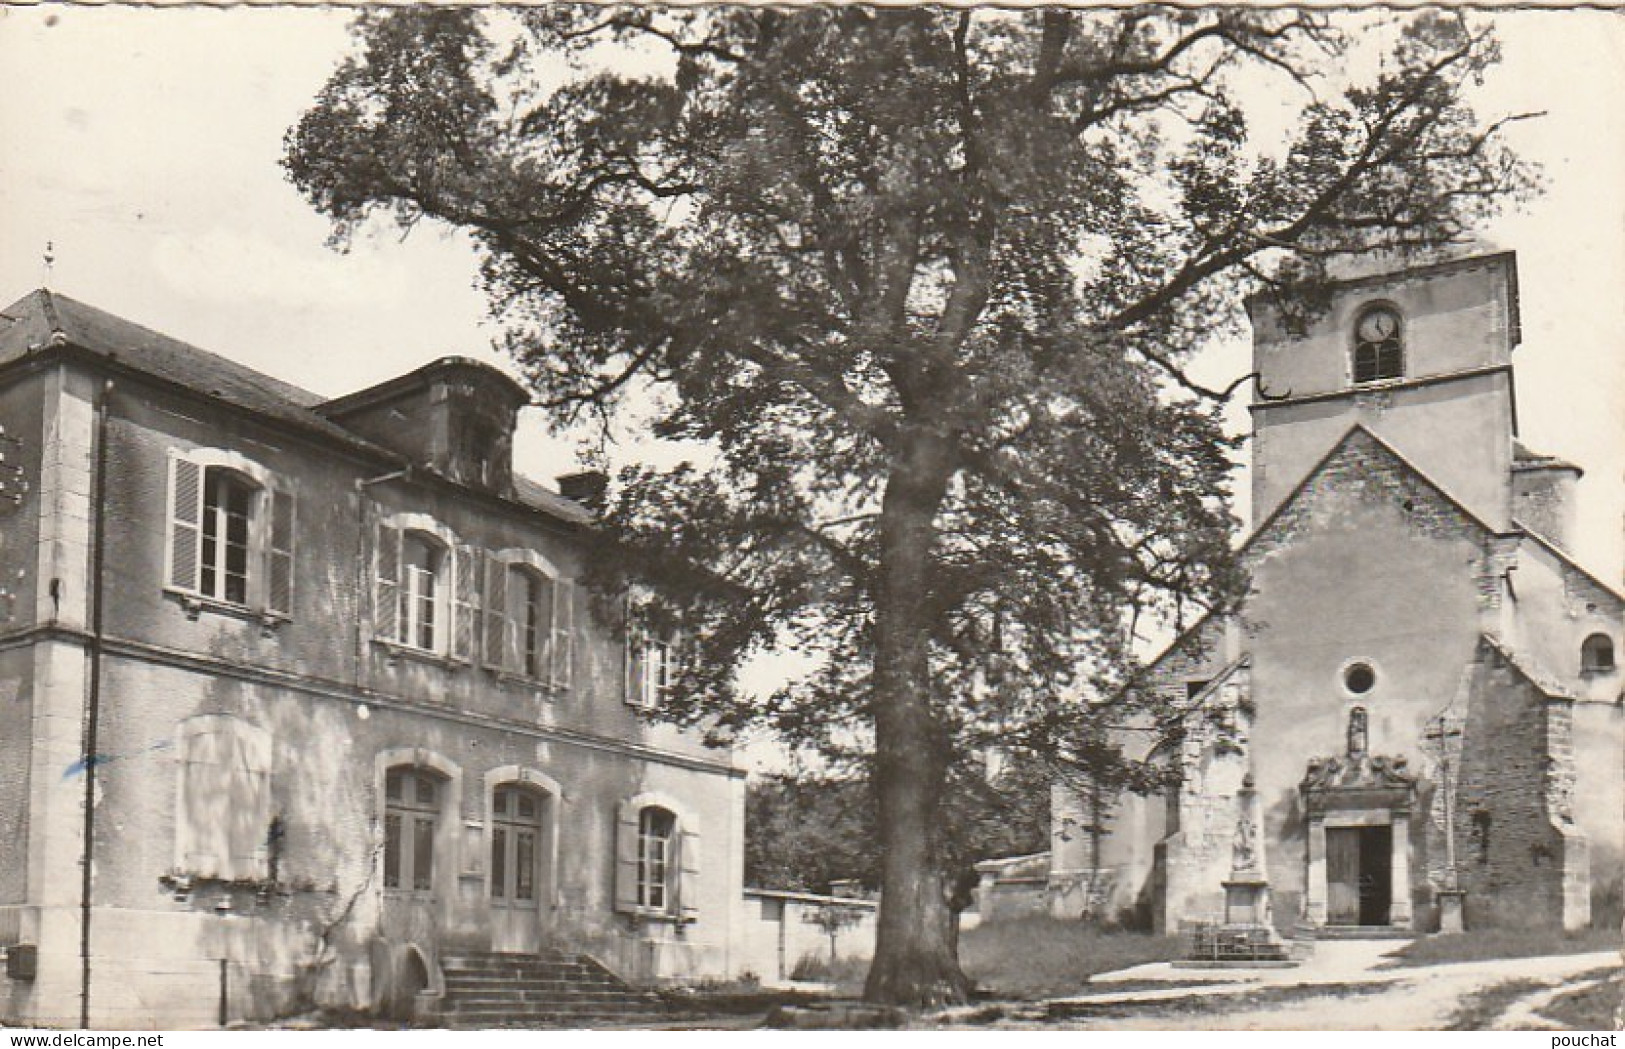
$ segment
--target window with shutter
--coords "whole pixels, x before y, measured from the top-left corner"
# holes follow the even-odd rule
[[[679,647],[676,641],[653,638],[638,631],[629,640],[628,702],[642,710],[659,709],[676,681]]]
[[[292,615],[294,550],[294,498],[290,492],[279,488],[272,491],[271,531],[268,554],[268,585],[267,610],[282,615]]]
[[[485,562],[485,578],[483,646],[485,666],[501,671],[508,666],[507,654],[510,631],[509,601],[507,586],[510,573],[509,565],[495,556],[489,556]]]
[[[448,629],[446,622],[447,550],[434,536],[415,530],[402,532],[400,551],[400,641],[408,646],[432,653],[441,652]]]
[[[272,818],[271,779],[272,749],[270,732],[230,714],[196,715],[181,723],[178,731],[180,763],[176,819],[175,866],[185,874],[226,879],[262,879],[267,876],[267,838]]]
[[[551,662],[551,683],[555,688],[568,689],[573,683],[574,584],[567,580],[558,580],[553,587],[553,620]]]
[[[402,641],[400,603],[401,530],[385,522],[378,526],[375,547],[375,576],[373,600],[374,635],[382,640]]]
[[[618,811],[617,844],[616,909],[626,913],[691,921],[698,910],[698,879],[700,851],[697,831],[685,825],[677,812],[656,795],[642,795],[622,804]]]
[[[260,494],[254,485],[241,475],[219,467],[209,467],[204,472],[204,490],[198,591],[205,597],[235,605],[248,605],[251,529]]]
[[[479,552],[471,546],[457,546],[454,562],[454,584],[452,657],[462,662],[473,662],[478,631],[479,593],[477,584]]]
[[[698,834],[690,830],[680,829],[677,840],[677,861],[675,910],[684,920],[691,921],[698,915],[699,903],[700,844]]]
[[[203,604],[224,605],[281,617],[291,616],[294,580],[294,495],[259,465],[232,451],[208,448],[171,453],[169,464],[169,522],[166,549],[166,588],[200,600],[194,611]]]
[[[551,656],[553,643],[554,597],[554,582],[531,566],[509,563],[506,573],[506,596],[508,603],[508,625],[512,641],[507,650],[505,669],[539,681],[548,681],[551,673]]]
[[[203,508],[203,466],[182,457],[171,457],[170,462],[170,530],[168,582],[170,586],[188,592],[196,592],[198,588]]]
[[[625,913],[636,913],[639,909],[639,808],[632,802],[624,802],[617,809],[616,844],[615,910]]]

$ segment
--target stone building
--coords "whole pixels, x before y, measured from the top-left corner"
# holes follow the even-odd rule
[[[581,951],[633,983],[728,974],[741,891],[744,778],[729,754],[639,715],[668,685],[668,646],[628,643],[613,621],[617,601],[579,587],[594,478],[564,478],[565,497],[511,472],[511,442],[524,391],[492,368],[455,357],[331,401],[48,291],[34,292],[0,314],[0,933],[0,1021],[101,1027],[193,1026],[326,1004],[376,1009],[433,1003],[448,957]]]
[[[1515,258],[1508,252],[1336,284],[1329,307],[1296,324],[1262,297],[1249,303],[1259,395],[1253,405],[1253,529],[1241,550],[1251,587],[1236,609],[1209,616],[1181,635],[1150,667],[1151,711],[1121,727],[1129,751],[1167,769],[1162,796],[1057,791],[1048,887],[1055,913],[1107,912],[1173,931],[1183,922],[1222,919],[1239,836],[1252,840],[1244,780],[1256,783],[1260,872],[1271,890],[1274,923],[1429,930],[1452,925],[1463,900],[1466,924],[1578,928],[1608,912],[1617,925],[1622,857],[1622,737],[1620,652],[1625,596],[1571,556],[1577,466],[1533,451],[1518,442],[1512,356],[1521,339]]]

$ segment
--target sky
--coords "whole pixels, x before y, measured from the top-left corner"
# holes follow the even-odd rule
[[[319,8],[114,8],[47,6],[0,10],[0,246],[0,300],[10,302],[43,285],[331,397],[373,384],[450,353],[509,365],[493,351],[470,244],[460,236],[423,226],[406,240],[386,225],[357,238],[347,255],[326,247],[327,224],[304,203],[278,168],[282,139],[347,49],[349,13]],[[1495,14],[1505,56],[1474,98],[1484,115],[1543,111],[1543,119],[1513,124],[1507,135],[1522,155],[1543,163],[1549,191],[1525,210],[1485,231],[1486,245],[1518,251],[1525,339],[1516,360],[1519,416],[1525,443],[1586,466],[1578,554],[1608,579],[1621,579],[1625,487],[1625,39],[1625,15],[1604,11],[1544,10]],[[519,470],[544,481],[576,468],[570,442],[548,437],[536,412],[526,411],[516,455]],[[1238,343],[1209,353],[1197,370],[1222,384],[1247,370],[1247,346]],[[1247,413],[1237,405],[1234,425],[1244,428]]]

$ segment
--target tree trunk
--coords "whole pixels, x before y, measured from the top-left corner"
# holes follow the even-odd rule
[[[959,967],[939,852],[940,805],[950,752],[947,739],[931,708],[929,655],[929,602],[936,535],[935,519],[952,472],[946,440],[922,434],[892,468],[882,506],[880,578],[876,602],[876,664],[874,670],[875,785],[882,856],[881,896],[875,954],[865,988],[866,1001],[924,1008],[968,999],[969,982]]]

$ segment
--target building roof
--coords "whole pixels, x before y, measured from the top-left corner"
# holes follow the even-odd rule
[[[318,410],[328,400],[312,392],[47,289],[37,289],[0,312],[0,367],[52,348],[72,348],[121,367],[287,425],[369,455],[399,461],[401,457],[329,419]],[[573,524],[585,524],[593,519],[589,510],[533,481],[514,476],[514,502]]]
[[[1512,471],[1519,472],[1537,470],[1567,470],[1583,477],[1584,471],[1578,465],[1555,456],[1534,451],[1519,440],[1514,440]]]
[[[493,392],[505,396],[517,406],[529,402],[529,392],[512,378],[484,363],[465,357],[449,356],[438,359],[412,371],[377,384],[321,403],[318,410],[326,417],[336,418],[395,400],[428,387],[435,379],[449,375],[462,375],[481,381]]]
[[[241,408],[323,432],[351,443],[357,436],[323,419],[309,409],[323,400],[320,396],[55,292],[40,288],[3,310],[6,323],[0,327],[0,364],[6,364],[53,345],[66,345],[179,386],[211,396]]]

